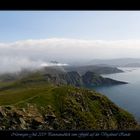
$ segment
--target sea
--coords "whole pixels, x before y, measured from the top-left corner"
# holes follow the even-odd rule
[[[128,82],[128,84],[123,84],[119,85],[107,86],[93,88],[97,91],[104,95],[105,95],[112,101],[117,105],[127,111],[131,113],[140,124],[140,66],[139,68],[135,67],[136,68],[128,67],[123,68],[125,67],[120,67],[118,68],[122,70],[125,72],[112,74],[107,74],[101,75],[104,77],[114,79],[116,80]]]

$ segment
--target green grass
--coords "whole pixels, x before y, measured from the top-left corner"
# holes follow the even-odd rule
[[[0,82],[0,105],[6,105],[4,106],[10,105],[20,107],[25,107],[29,104],[35,104],[40,110],[42,106],[43,107],[46,108],[46,112],[47,111],[47,107],[48,105],[52,107],[55,112],[55,114],[60,122],[60,128],[67,129],[71,128],[84,129],[100,129],[101,127],[99,122],[101,119],[105,129],[106,128],[112,127],[111,128],[123,127],[124,124],[127,129],[128,126],[131,127],[131,125],[125,123],[125,121],[131,122],[135,121],[132,115],[125,111],[119,108],[106,97],[94,91],[91,91],[87,89],[83,88],[78,88],[71,86],[58,86],[52,85],[47,83],[43,77],[39,74],[34,74],[30,76],[23,79],[21,79],[15,82],[11,82],[6,84],[5,82]],[[112,116],[108,119],[106,115],[109,110],[111,110],[113,114],[113,116]],[[70,124],[64,124],[63,119],[70,121]]]
[[[14,83],[9,86],[11,87],[0,91],[0,105],[5,105],[18,104],[18,102],[20,102],[30,98],[34,96],[39,97],[39,95],[43,93],[44,94],[50,93],[49,92],[51,88],[51,86],[48,86],[48,85],[44,83],[44,84],[26,85],[18,84]]]

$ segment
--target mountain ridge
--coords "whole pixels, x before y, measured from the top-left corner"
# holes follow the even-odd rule
[[[36,77],[38,73],[38,78],[38,79],[36,79],[37,81],[39,79],[40,82],[40,80],[45,81],[47,81],[45,82],[50,83],[56,85],[71,85],[79,87],[86,87],[103,86],[114,85],[123,84],[127,84],[127,82],[119,81],[108,78],[105,78],[93,72],[87,71],[89,72],[87,72],[83,75],[81,76],[78,72],[74,71],[70,71],[72,72],[58,73],[49,74],[47,73],[42,73],[36,72],[32,74],[27,76],[27,80],[24,76],[21,80],[23,83],[24,79],[26,79],[25,82],[31,82],[33,77],[35,76]],[[33,81],[34,83],[35,81],[35,79]]]
[[[91,84],[93,80],[102,82],[104,78],[98,75],[93,72],[89,72],[85,73],[86,77],[82,77],[76,72],[71,72],[57,73],[54,70],[52,75],[45,72],[41,73],[37,70],[36,72],[28,74],[21,78],[13,82],[6,82],[4,83],[0,82],[0,129],[3,130],[98,130],[135,130],[140,129],[133,115],[122,109],[118,107],[105,96],[98,93],[94,90],[89,89],[84,87],[80,82],[81,78],[88,80]],[[76,84],[80,84],[80,86]]]
[[[102,64],[115,67],[140,67],[140,58],[115,58],[117,59],[113,58],[115,59],[95,59],[87,62],[88,65],[97,65]]]
[[[112,85],[123,84],[127,84],[127,82],[119,81],[107,78],[101,77],[99,73],[111,73],[122,72],[122,71],[116,68],[101,67],[89,66],[83,67],[85,72],[80,73],[78,70],[80,68],[78,67],[77,71],[69,71],[73,69],[66,67],[68,68],[64,67],[55,66],[51,67],[45,67],[41,69],[33,71],[23,70],[19,73],[11,74],[6,74],[0,75],[0,81],[3,82],[13,82],[17,80],[24,80],[27,76],[28,82],[31,82],[34,75],[37,76],[41,81],[41,79],[49,83],[49,82],[52,83],[60,85],[62,84],[69,85],[77,86],[82,87],[82,86],[87,87],[94,85],[92,86]],[[87,71],[85,71],[85,68],[87,68]],[[29,77],[31,77],[31,80],[29,80]],[[96,70],[98,73],[95,73]],[[35,78],[33,81],[35,82]],[[40,78],[38,77],[39,75],[40,77]],[[86,82],[87,80],[88,84]],[[27,83],[27,80],[26,81]]]
[[[26,100],[16,101],[15,95],[17,96],[16,90],[12,89],[13,92],[9,92],[13,97],[15,99],[14,104],[10,101],[6,100],[12,104],[0,106],[0,129],[3,130],[135,130],[139,129],[138,125],[133,116],[129,113],[122,109],[118,107],[105,96],[100,94],[95,91],[90,91],[92,90],[82,88],[78,88],[71,86],[45,86],[36,84],[33,86],[26,86],[26,88],[18,86],[20,89],[20,95],[23,96],[21,93],[28,92]],[[30,92],[30,98],[28,95]],[[34,90],[34,95],[33,92],[33,88]],[[1,91],[0,94],[1,97]],[[0,102],[1,104],[1,99]]]

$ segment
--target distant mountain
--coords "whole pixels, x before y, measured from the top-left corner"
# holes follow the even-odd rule
[[[119,81],[108,78],[103,78],[103,77],[92,72],[89,71],[85,73],[82,77],[83,82],[86,87],[102,86],[113,85],[122,84],[126,84],[126,82]]]
[[[46,66],[48,67],[44,67],[38,70],[38,71],[42,73],[54,75],[57,74],[61,74],[66,73],[65,66]]]
[[[46,83],[48,83],[56,85],[70,85],[78,87],[87,87],[102,86],[111,85],[124,84],[128,84],[125,82],[119,81],[107,78],[103,78],[103,77],[93,72],[89,72],[89,71],[82,75],[75,71],[60,73],[55,73],[51,74],[47,72],[45,73],[44,71],[43,73],[38,71],[28,75],[26,79],[24,76],[21,80],[22,83],[26,84],[34,82],[39,82],[44,81],[42,82],[46,81]]]
[[[88,65],[97,65],[101,64],[117,67],[132,67],[130,66],[135,67],[140,67],[140,59],[132,58],[122,58],[118,59],[95,59],[86,63],[90,64]]]
[[[80,75],[81,73],[81,75],[86,73],[88,71],[95,72],[93,73],[100,74],[107,74],[118,73],[123,72],[123,71],[115,67],[113,67],[105,65],[86,65],[82,66],[68,66],[63,68],[67,71],[77,71]]]
[[[140,67],[140,63],[129,63],[125,65],[123,66],[125,67]]]
[[[50,63],[58,64],[60,62],[58,62],[54,60],[55,61],[51,60],[53,61],[50,61]]]
[[[99,86],[108,85],[122,84],[126,84],[126,82],[119,81],[110,79],[108,78],[104,78],[98,74],[104,74],[122,72],[122,71],[116,68],[112,67],[108,67],[90,66],[74,67],[52,66],[50,67],[45,67],[41,69],[33,71],[23,70],[19,73],[7,74],[0,75],[0,82],[11,82],[13,81],[25,79],[25,81],[29,83],[33,81],[34,82],[46,81],[47,83],[51,83],[57,85],[71,85],[81,87]],[[26,76],[27,78],[27,79],[25,78]],[[76,71],[71,71],[74,70]],[[35,76],[35,80],[34,78]],[[24,83],[24,80],[23,81]]]

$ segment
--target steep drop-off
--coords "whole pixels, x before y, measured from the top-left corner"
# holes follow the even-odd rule
[[[78,87],[86,87],[103,86],[114,85],[123,84],[127,84],[127,82],[125,82],[114,80],[109,78],[105,78],[93,72],[87,71],[89,72],[87,72],[83,75],[81,76],[78,72],[74,71],[70,71],[72,72],[60,73],[55,73],[51,74],[47,73],[42,73],[40,72],[36,73],[36,72],[27,76],[27,79],[24,77],[22,81],[29,82],[29,83],[31,82],[35,82],[35,81],[37,82],[38,80],[36,76],[40,79],[39,81],[40,83],[40,80],[47,81],[45,82],[50,83],[56,85],[72,85]],[[33,81],[32,78],[35,77],[35,78]]]
[[[13,82],[0,82],[0,130],[33,130],[31,129],[42,130],[96,130],[94,129],[103,130],[113,129],[118,130],[139,129],[139,127],[133,116],[129,113],[118,107],[113,103],[106,97],[94,91],[80,87],[85,84],[90,85],[90,83],[99,83],[100,85],[104,82],[109,82],[114,83],[109,79],[104,78],[92,72],[88,72],[82,77],[76,72],[70,72],[63,74],[62,73],[58,74],[55,73],[51,75],[46,73],[35,72],[25,76],[25,77],[20,79]]]
[[[70,86],[55,86],[41,83],[39,84],[30,84],[26,85],[22,84],[17,86],[13,84],[13,88],[0,91],[0,130],[21,130],[25,129],[26,130],[30,130],[34,129],[38,130],[42,129],[43,130],[93,130],[97,129],[102,130],[106,130],[110,129],[121,130],[138,129],[137,123],[131,114],[118,107],[113,103],[106,97],[100,94],[90,90],[82,88],[78,88]]]

